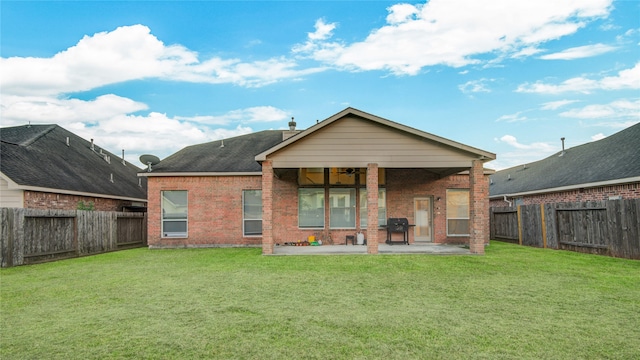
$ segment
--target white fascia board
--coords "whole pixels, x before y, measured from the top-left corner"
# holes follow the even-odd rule
[[[148,172],[144,173],[138,173],[138,177],[213,177],[236,176],[262,176],[262,172],[195,172],[173,173],[159,173]]]
[[[611,180],[589,183],[585,183],[553,188],[549,188],[530,191],[508,194],[502,194],[490,196],[490,199],[494,199],[503,198],[505,195],[509,198],[532,195],[565,191],[581,189],[582,188],[590,188],[603,186],[620,185],[630,183],[640,182],[640,175],[639,177],[635,177]]]

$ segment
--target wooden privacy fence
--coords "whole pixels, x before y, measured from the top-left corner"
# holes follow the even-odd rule
[[[40,210],[34,209],[0,208],[0,266],[8,267],[107,252],[147,245],[146,213],[103,212],[97,211],[65,210]]]
[[[498,207],[490,209],[491,238],[517,242],[522,245],[585,252],[631,259],[640,259],[640,199],[600,201],[522,205],[515,207]]]

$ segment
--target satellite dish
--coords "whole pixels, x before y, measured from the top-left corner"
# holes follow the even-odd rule
[[[152,165],[157,165],[160,161],[160,159],[156,156],[148,154],[144,154],[139,157],[140,162],[148,166],[147,171],[151,173],[152,167]]]

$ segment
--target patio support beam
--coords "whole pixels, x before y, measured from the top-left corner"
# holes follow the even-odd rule
[[[367,252],[370,254],[378,254],[378,174],[378,163],[369,163],[367,166],[367,177],[366,181],[367,195]]]
[[[484,174],[483,167],[483,161],[479,160],[473,160],[471,168],[469,172],[469,180],[470,190],[469,194],[470,208],[470,238],[469,240],[470,252],[474,254],[484,254],[484,246],[489,240],[489,187],[487,179]]]
[[[274,247],[273,234],[273,193],[274,173],[272,160],[266,160],[262,162],[262,204],[263,208],[262,215],[262,255],[268,255],[273,254]]]

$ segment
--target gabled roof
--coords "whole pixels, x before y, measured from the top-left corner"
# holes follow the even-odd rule
[[[283,138],[283,130],[266,130],[258,132],[227,139],[189,146],[171,155],[152,167],[152,171],[148,173],[141,173],[140,176],[162,176],[166,174],[179,173],[209,174],[224,173],[234,174],[253,173],[261,174],[261,165],[255,161],[255,155],[281,142]]]
[[[25,125],[23,126],[0,128],[0,170],[3,178],[9,182],[9,187],[18,189],[73,194],[140,201],[146,201],[146,178],[140,187],[137,173],[142,170],[129,162],[123,163],[121,158],[94,145],[94,150],[91,149],[91,143],[57,125]],[[110,163],[105,160],[105,156],[109,157]]]
[[[519,196],[528,194],[558,191],[587,187],[640,181],[640,123],[603,139],[571,148],[557,153],[542,160],[498,171],[491,178],[490,197],[513,196]]]
[[[392,121],[376,116],[354,108],[348,107],[340,112],[316,124],[304,131],[272,147],[257,155],[255,159],[258,161],[262,161],[266,160],[268,156],[288,146],[293,143],[300,141],[316,132],[349,115],[353,115],[360,118],[410,134],[459,150],[472,154],[486,161],[495,160],[496,155],[492,153],[460,143],[441,137]]]

